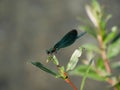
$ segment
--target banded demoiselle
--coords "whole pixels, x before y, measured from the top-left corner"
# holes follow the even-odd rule
[[[86,32],[82,32],[79,36],[77,30],[74,29],[72,30],[65,35],[62,39],[55,44],[53,48],[49,48],[51,49],[47,50],[47,54],[51,54],[58,51],[59,49],[64,48],[71,45],[72,44],[79,38],[85,34],[86,34]]]

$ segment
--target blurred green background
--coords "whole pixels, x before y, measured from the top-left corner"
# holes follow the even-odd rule
[[[50,75],[42,71],[30,64],[31,61],[39,61],[51,68],[53,69],[57,68],[54,65],[50,63],[49,65],[45,62],[47,58],[46,52],[45,51],[51,47],[67,32],[74,28],[78,29],[78,25],[83,24],[82,21],[77,20],[77,17],[80,17],[84,19],[88,19],[88,18],[85,11],[85,5],[90,3],[91,0],[0,0],[0,90],[72,90],[72,88],[62,80],[60,79],[56,79]],[[106,12],[106,13],[110,13],[114,16],[110,20],[108,24],[108,30],[111,26],[115,25],[120,26],[120,22],[119,18],[120,14],[120,0],[98,0],[103,6]],[[57,55],[60,60],[61,65],[66,65],[71,55],[76,48],[85,43],[91,42],[96,43],[92,37],[88,35],[85,35],[85,36],[78,40],[71,46],[67,48],[60,50]],[[85,86],[85,90],[107,90],[105,85],[107,85],[106,83],[100,82],[95,81],[88,79]],[[77,87],[78,89],[82,78],[80,77],[71,76],[72,81],[74,82]],[[118,59],[120,57],[118,57],[114,59]]]

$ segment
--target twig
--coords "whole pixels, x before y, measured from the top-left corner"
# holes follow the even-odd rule
[[[77,90],[76,86],[74,85],[68,76],[66,72],[61,72],[60,66],[61,67],[60,65],[57,65],[57,67],[60,73],[63,73],[63,75],[65,82],[66,82],[74,89],[72,90]]]
[[[76,86],[72,83],[66,72],[64,72],[65,77],[66,77],[65,81],[75,90],[77,90]]]
[[[104,60],[104,64],[107,72],[111,74],[111,72],[112,72],[110,67],[108,58],[107,58],[105,49],[103,45],[103,40],[101,35],[100,34],[97,36],[98,40],[100,46],[102,59]]]
[[[111,68],[110,67],[109,60],[108,60],[106,52],[104,47],[103,40],[101,32],[101,28],[99,26],[98,30],[99,34],[98,32],[97,38],[100,46],[101,53],[101,56],[104,62],[104,63],[107,73],[111,74],[112,72]],[[107,77],[107,82],[111,85],[113,86],[115,83],[112,79],[108,78]],[[112,89],[117,90],[115,87]]]
[[[87,78],[87,76],[91,67],[92,61],[94,60],[91,60],[85,73],[81,83],[80,90],[83,90],[85,83],[85,82]]]

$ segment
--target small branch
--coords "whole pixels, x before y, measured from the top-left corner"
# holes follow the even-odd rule
[[[104,62],[105,67],[107,72],[110,74],[112,73],[112,71],[110,67],[109,60],[108,60],[106,52],[104,47],[103,40],[101,32],[101,30],[102,29],[98,28],[99,33],[98,33],[97,37],[100,47],[101,52],[101,56]],[[113,86],[115,83],[112,79],[108,78],[107,77],[107,82],[111,85]],[[115,87],[112,89],[117,90]]]
[[[103,40],[101,35],[100,34],[97,36],[98,40],[100,46],[102,59],[104,60],[104,64],[107,72],[111,74],[111,72],[112,72],[110,67],[108,58],[107,58],[105,49],[103,45]]]
[[[74,85],[68,77],[66,72],[64,72],[65,77],[66,77],[65,81],[75,90],[77,90],[76,86]]]
[[[77,90],[76,86],[74,85],[68,76],[66,72],[62,72],[61,73],[60,67],[62,66],[58,65],[57,66],[57,67],[61,74],[62,73],[63,73],[63,75],[65,82],[66,82],[74,89],[72,90]]]
[[[84,90],[83,87],[84,89],[85,82],[87,78],[87,76],[89,72],[91,65],[93,60],[91,60],[86,71],[85,72],[84,76],[81,83],[80,90]]]

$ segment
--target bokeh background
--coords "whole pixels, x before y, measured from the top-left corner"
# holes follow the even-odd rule
[[[56,79],[50,75],[42,71],[30,64],[31,61],[39,61],[48,66],[49,68],[53,69],[57,68],[52,64],[50,63],[49,65],[45,62],[47,58],[46,52],[45,51],[51,47],[67,32],[74,28],[78,29],[78,26],[83,23],[75,18],[80,17],[84,19],[88,19],[88,18],[85,11],[85,5],[90,3],[91,0],[0,0],[0,90],[72,90],[72,88],[62,80],[60,79]],[[111,26],[115,25],[120,26],[120,0],[98,0],[104,7],[106,13],[109,13],[113,15],[108,24],[108,31]],[[86,35],[81,39],[76,41],[75,44],[67,48],[60,50],[60,51],[57,56],[60,60],[61,65],[66,65],[71,55],[76,48],[85,43],[91,42],[96,43],[94,39],[90,35]],[[94,81],[89,79],[88,78],[85,86],[85,90],[107,90],[105,85],[107,85],[106,83]],[[71,76],[72,81],[74,82],[77,87],[78,89],[82,78],[80,77]],[[114,59],[118,59],[120,57],[118,57]]]

